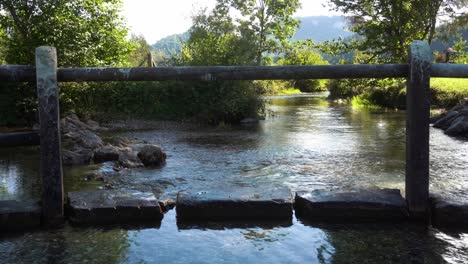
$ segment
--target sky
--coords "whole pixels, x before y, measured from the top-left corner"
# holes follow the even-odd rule
[[[213,8],[216,0],[124,0],[124,5],[123,14],[132,33],[144,36],[150,45],[156,42],[156,41],[169,35],[182,33],[188,30],[191,25],[191,17],[193,13],[203,7]],[[327,7],[322,6],[328,0],[301,0],[302,7],[294,16],[325,16],[336,15],[336,13],[329,11]]]

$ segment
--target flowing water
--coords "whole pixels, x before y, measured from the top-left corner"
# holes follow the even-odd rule
[[[354,109],[348,105],[336,104],[326,101],[322,94],[316,96],[269,97],[269,108],[274,114],[256,126],[210,128],[172,125],[149,131],[129,132],[122,135],[138,141],[161,144],[168,154],[167,165],[160,169],[139,169],[127,171],[115,176],[112,180],[113,186],[152,191],[165,197],[174,197],[179,190],[206,190],[229,186],[237,187],[250,186],[261,188],[288,186],[292,191],[322,189],[347,189],[376,187],[401,189],[404,194],[405,113],[401,111]],[[78,228],[69,226],[51,231],[40,231],[0,237],[0,263],[282,263],[468,263],[468,235],[467,231],[442,230],[406,224],[347,225],[307,224],[294,218],[291,224],[284,226],[215,226],[178,226],[174,210],[165,215],[160,228],[133,228]],[[468,201],[468,142],[447,137],[441,131],[431,128],[431,191],[459,201]],[[38,148],[0,149],[0,199],[33,199],[39,196],[38,161]],[[97,189],[102,183],[82,180],[85,175],[97,170],[106,170],[106,167],[91,166],[64,170],[66,190]]]

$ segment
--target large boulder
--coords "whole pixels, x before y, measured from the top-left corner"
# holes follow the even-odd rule
[[[92,130],[90,126],[80,121],[76,115],[71,115],[61,119],[62,145],[62,160],[65,165],[82,165],[89,164],[93,156],[94,150],[104,146],[103,140]]]
[[[468,117],[460,116],[453,121],[451,125],[445,132],[447,135],[458,136],[464,135],[468,133]]]
[[[143,167],[144,165],[141,160],[137,155],[137,151],[129,147],[122,147],[124,148],[119,148],[119,161],[118,159],[119,165],[120,165],[125,168],[134,168]]]
[[[142,149],[138,152],[137,156],[145,166],[150,167],[159,166],[165,163],[166,157],[166,153],[162,151],[161,147],[160,147],[156,145],[146,145],[142,147]]]
[[[447,129],[451,124],[458,116],[459,113],[456,111],[449,111],[446,115],[438,120],[434,123],[434,127],[438,128]]]
[[[64,149],[63,151],[62,149],[62,163],[65,165],[85,165],[89,164],[92,158],[92,152],[84,151],[72,151]]]
[[[93,159],[95,164],[111,161],[115,161],[119,160],[119,149],[114,146],[109,145],[99,148],[94,151]]]

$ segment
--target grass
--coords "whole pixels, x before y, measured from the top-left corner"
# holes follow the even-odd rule
[[[382,108],[382,107],[373,103],[362,95],[357,95],[359,96],[354,96],[351,100],[351,104],[353,108],[362,108],[373,109],[377,109]]]
[[[431,94],[432,104],[438,107],[448,108],[453,106],[457,104],[461,100],[468,97],[468,79],[454,78],[431,78]]]
[[[299,89],[295,88],[287,88],[280,90],[277,95],[290,95],[301,94],[301,91]]]

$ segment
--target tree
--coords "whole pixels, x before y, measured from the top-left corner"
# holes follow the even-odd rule
[[[282,51],[281,48],[287,46],[289,40],[294,34],[300,22],[292,16],[300,6],[299,0],[218,0],[219,3],[224,4],[239,10],[242,16],[238,21],[240,25],[239,30],[242,36],[250,38],[255,45],[256,61],[257,65],[265,64],[263,61],[265,53],[276,53]]]
[[[331,7],[348,15],[351,25],[353,31],[365,37],[361,42],[359,46],[360,50],[372,52],[379,60],[386,62],[402,62],[406,61],[407,53],[407,48],[411,41],[416,40],[427,40],[430,44],[435,37],[437,23],[439,18],[449,18],[453,20],[456,17],[462,15],[456,11],[464,8],[467,4],[467,0],[354,0],[330,0]]]
[[[321,54],[316,51],[315,44],[310,41],[299,41],[292,43],[291,48],[286,51],[283,58],[278,61],[278,64],[283,65],[326,65],[329,63],[324,60]],[[313,80],[296,80],[292,81],[293,86],[299,89],[303,92],[314,92],[321,89],[319,80],[311,79]]]
[[[34,64],[34,51],[37,46],[45,45],[56,46],[58,55],[58,62],[60,66],[87,66],[110,65],[121,65],[126,63],[126,56],[133,47],[126,38],[128,32],[120,12],[122,4],[121,0],[0,0],[0,27],[5,33],[5,59],[7,63],[16,64]]]
[[[255,54],[252,51],[253,42],[250,42],[250,38],[246,38],[238,33],[238,29],[229,15],[229,7],[222,4],[217,4],[215,8],[207,15],[206,10],[201,10],[197,15],[193,17],[193,26],[189,29],[190,37],[184,44],[181,53],[181,64],[196,66],[207,65],[215,66],[216,65],[244,65],[253,63]]]
[[[148,56],[151,52],[150,47],[146,40],[143,36],[132,35],[130,39],[130,41],[134,47],[134,49],[128,56],[128,62],[130,66],[134,67],[138,67],[147,66]]]

